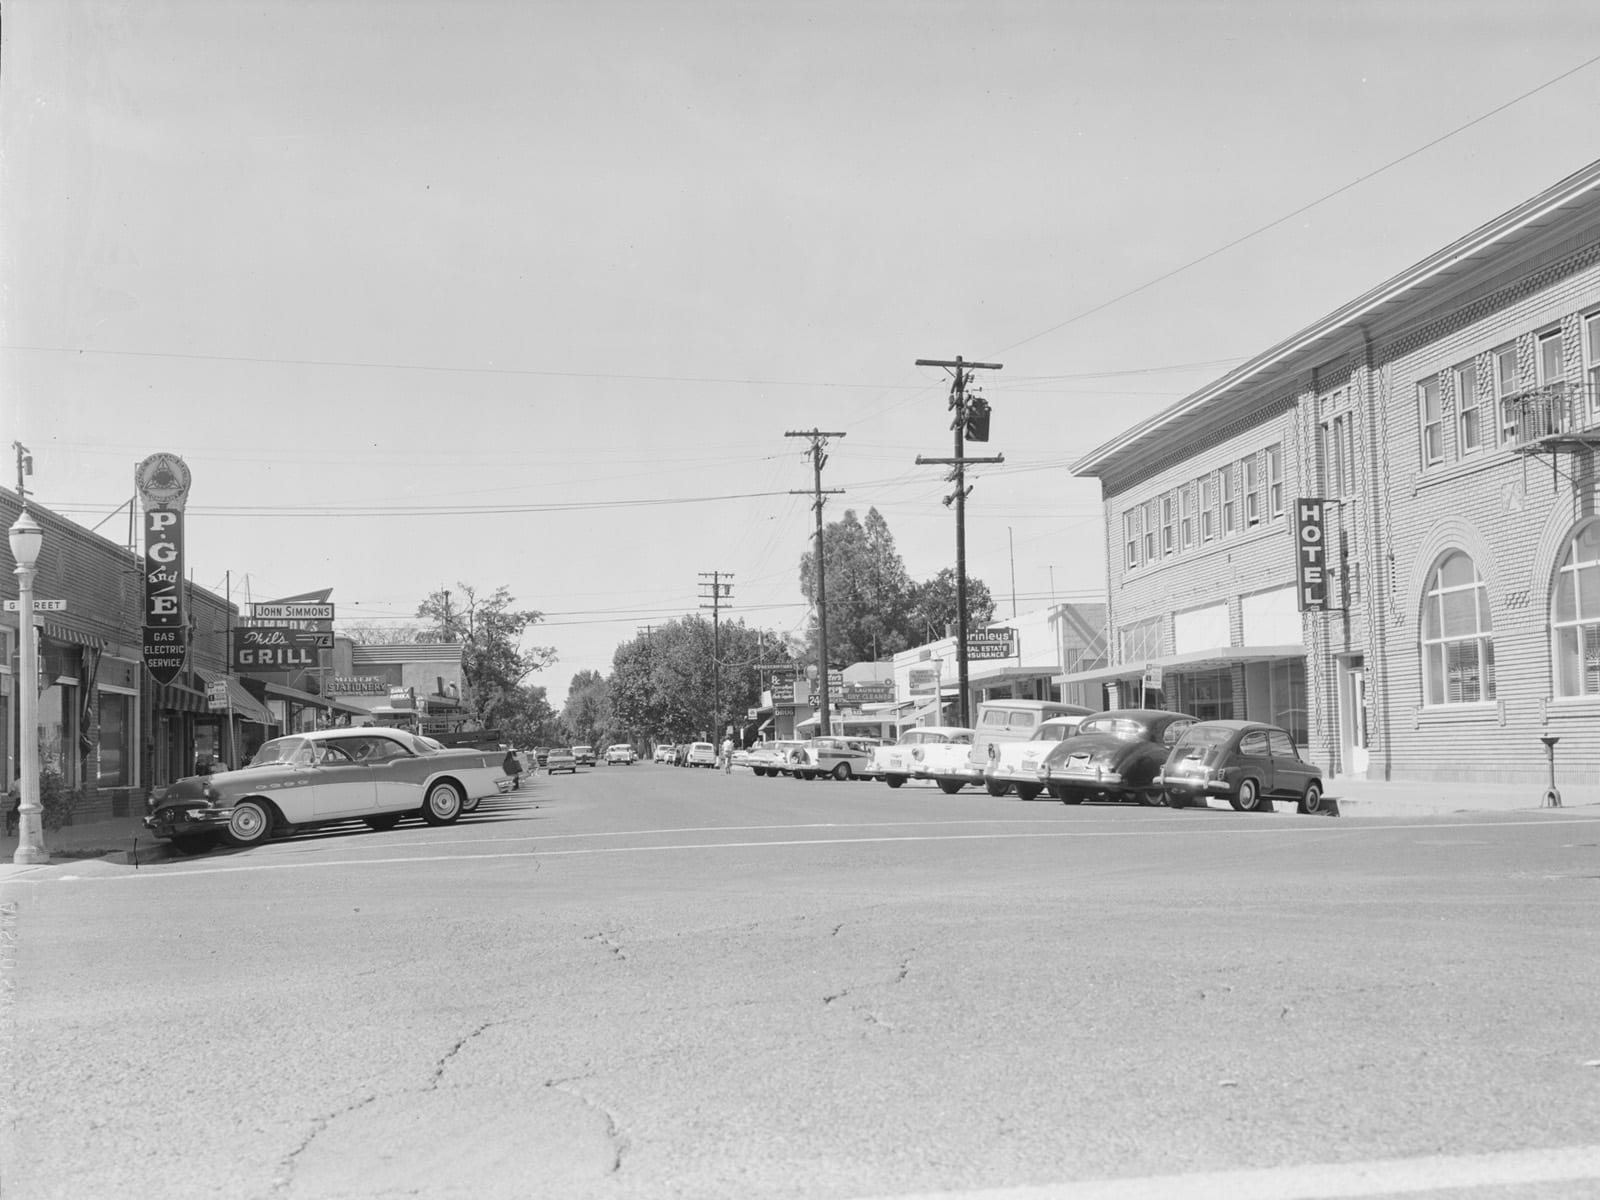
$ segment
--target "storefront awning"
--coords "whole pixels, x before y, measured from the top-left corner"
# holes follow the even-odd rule
[[[1123,663],[1055,676],[1052,682],[1058,685],[1102,683],[1117,680],[1142,678],[1146,665],[1158,667],[1164,672],[1193,672],[1225,668],[1238,664],[1286,659],[1304,659],[1307,650],[1301,643],[1213,648],[1153,659],[1146,663]]]
[[[369,716],[375,711],[335,700],[328,697],[268,682],[264,687],[268,695],[285,699],[304,707],[311,707],[358,716]]]
[[[206,684],[211,685],[222,681],[226,686],[230,705],[233,715],[245,721],[267,725],[276,724],[276,720],[272,713],[251,694],[236,677],[195,667],[194,673]]]
[[[1012,664],[970,671],[968,681],[970,686],[987,686],[1019,680],[1051,678],[1055,670],[1055,666],[1019,666]]]

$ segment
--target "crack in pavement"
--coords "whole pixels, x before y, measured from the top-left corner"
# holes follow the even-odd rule
[[[572,1096],[588,1108],[602,1116],[606,1121],[605,1135],[612,1148],[612,1158],[607,1174],[614,1175],[620,1172],[627,1143],[614,1114],[604,1106],[570,1086],[591,1076],[580,1076],[547,1080],[544,1085],[548,1089]]]
[[[378,1094],[374,1092],[343,1108],[313,1119],[310,1129],[302,1141],[282,1160],[278,1174],[274,1179],[271,1186],[272,1194],[285,1194],[291,1187],[298,1159],[333,1122],[371,1105],[378,1099]]]
[[[284,1195],[290,1189],[299,1159],[334,1122],[369,1107],[379,1099],[378,1092],[372,1092],[360,1099],[328,1114],[313,1118],[310,1129],[300,1143],[282,1159],[279,1171],[272,1184],[272,1194]],[[427,1085],[420,1090],[425,1093],[436,1090],[450,1061],[471,1041],[481,1035],[495,1023],[484,1022],[454,1043],[437,1061]]]

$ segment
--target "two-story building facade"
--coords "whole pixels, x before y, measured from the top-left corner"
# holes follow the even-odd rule
[[[1600,552],[1595,450],[1600,434],[1600,162],[1523,203],[1078,460],[1073,473],[1099,478],[1105,509],[1111,663],[1067,678],[1116,686],[1128,704],[1143,696],[1200,717],[1255,717],[1283,725],[1332,774],[1386,779],[1539,781],[1547,768],[1543,737],[1558,737],[1562,781],[1600,783]]]

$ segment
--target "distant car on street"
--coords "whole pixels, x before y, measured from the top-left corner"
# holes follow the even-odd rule
[[[715,768],[718,764],[717,750],[710,742],[694,742],[689,744],[685,754],[684,765],[692,767],[700,767]]]
[[[575,774],[577,763],[571,749],[561,748],[548,749],[544,763],[548,774],[552,774],[564,772]]]
[[[796,754],[803,753],[806,743],[798,740],[777,740],[757,743],[750,748],[746,756],[746,764],[755,775],[766,777],[787,773],[792,770]]]
[[[604,761],[607,765],[616,764],[633,765],[637,756],[632,746],[628,744],[613,744],[606,749]]]
[[[869,767],[872,749],[876,743],[870,739],[842,736],[820,736],[811,739],[806,748],[815,776],[844,781],[854,779],[869,778]]]
[[[145,823],[154,836],[187,851],[200,849],[220,837],[235,847],[251,847],[267,840],[275,830],[306,828],[334,821],[359,819],[375,830],[392,829],[405,815],[416,815],[429,825],[449,825],[482,799],[510,790],[512,781],[505,772],[503,750],[447,749],[434,740],[394,728],[364,727],[314,731],[268,740],[244,768],[177,780],[160,795]]]
[[[1189,727],[1172,749],[1156,781],[1163,788],[1169,807],[1180,808],[1203,803],[1212,795],[1227,799],[1234,810],[1250,812],[1269,808],[1274,799],[1294,800],[1300,813],[1316,813],[1322,808],[1323,781],[1320,768],[1302,758],[1287,731],[1277,726],[1254,721],[1220,720],[1199,722]]]
[[[538,766],[542,767],[547,765],[547,758],[550,753],[550,749],[546,747],[538,747],[533,752]]]
[[[573,756],[577,765],[593,767],[596,763],[596,756],[594,748],[588,745],[577,745],[571,748]]]
[[[894,745],[880,745],[873,750],[870,765],[873,778],[882,780],[892,788],[898,788],[913,776],[919,761],[926,761],[929,748],[937,746],[955,747],[940,753],[965,756],[972,742],[974,732],[971,728],[946,726],[917,726],[905,730]],[[920,748],[922,755],[919,760],[916,753]]]
[[[676,748],[674,744],[665,743],[656,745],[652,757],[652,762],[671,764],[675,761]]]

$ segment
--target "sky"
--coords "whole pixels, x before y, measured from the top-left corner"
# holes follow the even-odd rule
[[[122,542],[136,464],[159,450],[183,456],[192,473],[184,552],[193,581],[242,604],[330,588],[340,623],[406,623],[437,589],[506,590],[544,618],[527,639],[558,653],[536,679],[559,706],[576,670],[609,672],[614,650],[649,626],[701,610],[710,573],[734,584],[720,617],[798,635],[808,620],[798,570],[815,524],[805,430],[828,430],[825,519],[879,509],[914,580],[955,565],[955,528],[944,469],[914,460],[953,455],[947,374],[917,358],[1000,362],[977,380],[993,409],[991,442],[966,451],[1006,461],[968,470],[967,569],[995,595],[998,616],[1105,596],[1105,534],[1098,481],[1071,475],[1073,460],[1591,161],[1600,95],[1600,26],[1591,0],[1259,3],[1129,0],[790,3],[616,0],[5,0],[0,86],[0,483],[14,485],[12,441],[29,448],[37,503]]]

